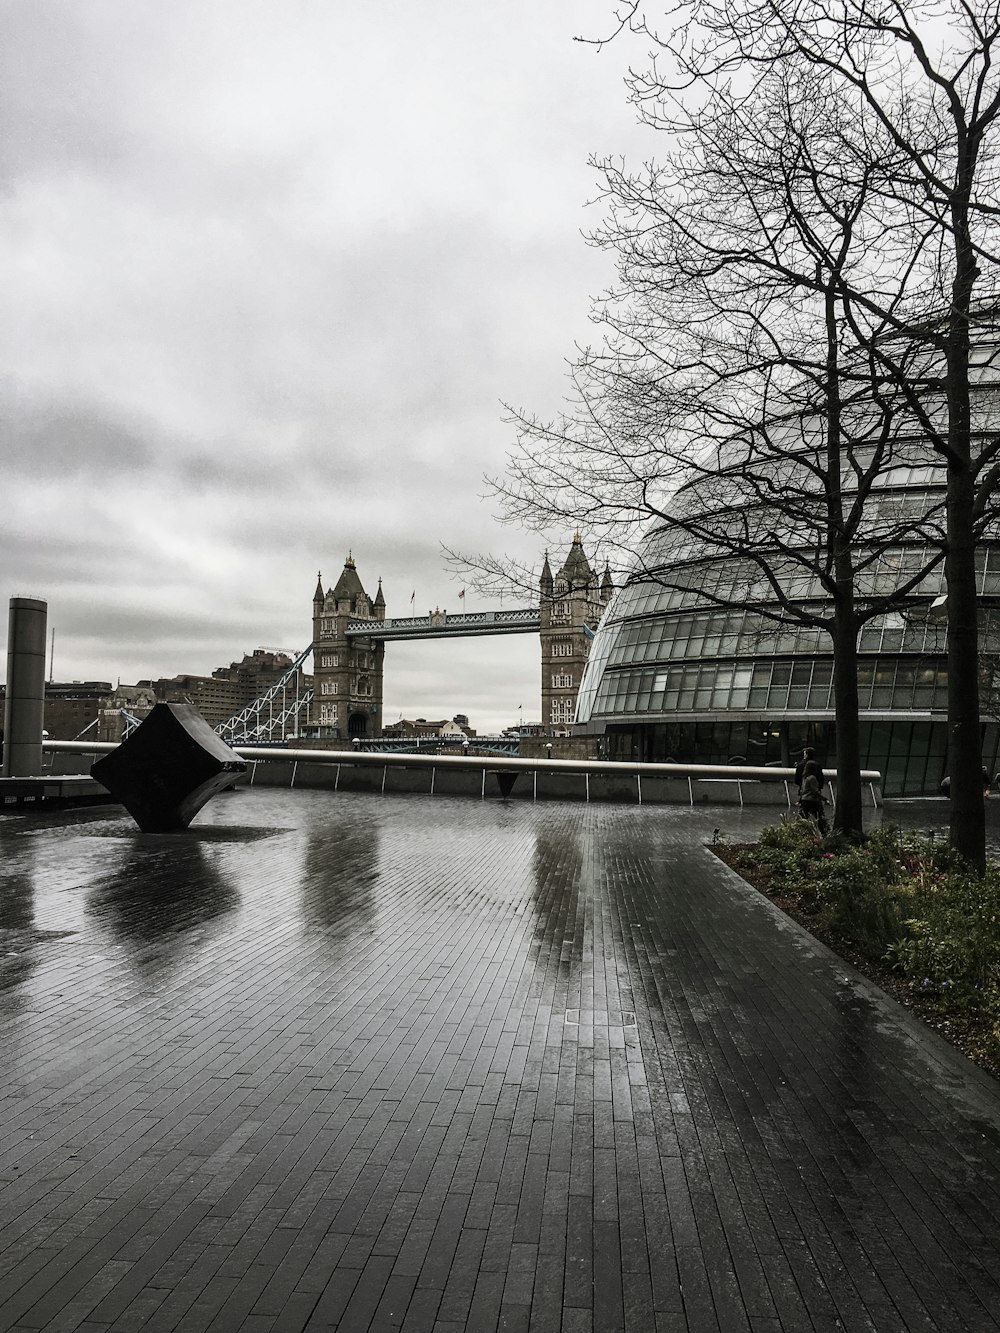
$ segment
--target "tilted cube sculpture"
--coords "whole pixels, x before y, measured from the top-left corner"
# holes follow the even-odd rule
[[[123,804],[143,832],[166,832],[184,829],[212,796],[229,785],[248,765],[215,733],[193,705],[160,702],[117,749],[91,765],[91,775]]]

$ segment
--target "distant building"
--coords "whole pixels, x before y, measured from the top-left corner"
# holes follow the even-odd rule
[[[383,728],[382,735],[389,737],[422,738],[427,737],[460,736],[475,737],[477,733],[467,725],[467,718],[464,724],[458,720],[465,715],[457,715],[453,720],[431,721],[424,719],[402,719]]]
[[[146,686],[153,690],[157,702],[180,702],[193,704],[211,726],[216,727],[238,709],[238,693],[233,682],[216,680],[213,676],[179,674],[173,677],[139,682],[139,686]]]
[[[217,727],[276,684],[292,667],[294,659],[286,653],[260,648],[227,666],[216,668],[210,676],[181,674],[174,677],[140,682],[140,686],[150,686],[159,702],[191,702],[212,727]],[[288,698],[294,697],[296,686],[302,692],[312,684],[300,669],[287,685]]]
[[[293,665],[293,659],[288,653],[264,648],[257,648],[250,654],[245,654],[241,662],[234,661],[227,667],[219,667],[212,672],[212,679],[233,684],[238,700],[237,707],[243,706],[266,691],[282,679]],[[293,688],[294,679],[288,684]]]
[[[46,682],[43,727],[50,740],[120,741],[124,724],[123,708],[143,718],[155,701],[150,690],[141,690],[137,687],[114,687],[107,681],[77,681],[73,682]],[[0,701],[4,699],[5,687],[0,682]]]
[[[80,738],[95,739],[104,699],[109,695],[112,689],[110,682],[97,681],[73,682],[46,682],[43,726],[50,739],[71,740]]]

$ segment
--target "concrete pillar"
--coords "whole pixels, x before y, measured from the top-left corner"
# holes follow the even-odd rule
[[[10,597],[2,776],[7,777],[27,777],[40,775],[42,770],[42,734],[44,717],[47,602],[32,598]]]

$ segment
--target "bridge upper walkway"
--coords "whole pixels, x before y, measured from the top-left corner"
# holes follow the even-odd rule
[[[381,641],[421,638],[438,638],[538,632],[541,624],[541,613],[538,607],[450,614],[442,611],[418,617],[385,619],[386,621],[348,620],[347,633],[349,637],[366,637]]]

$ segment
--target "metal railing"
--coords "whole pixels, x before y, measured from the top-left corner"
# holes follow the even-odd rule
[[[536,758],[466,754],[447,755],[411,753],[367,752],[358,747],[336,751],[244,745],[235,745],[235,752],[252,765],[251,784],[258,764],[279,763],[291,767],[289,785],[295,785],[300,765],[336,766],[338,770],[334,788],[339,787],[341,769],[382,768],[381,789],[386,790],[386,777],[391,769],[430,769],[430,792],[434,794],[435,770],[481,772],[481,788],[484,795],[487,774],[531,775],[534,793],[537,797],[539,775],[576,775],[584,778],[584,798],[590,800],[591,779],[634,779],[637,804],[643,804],[643,781],[672,779],[685,788],[690,805],[695,805],[696,783],[701,797],[721,788],[735,789],[739,804],[744,804],[744,787],[781,786],[788,809],[793,805],[794,769],[765,767]],[[82,755],[107,753],[117,748],[113,743],[49,740],[42,743],[44,752]],[[880,771],[862,769],[861,780],[869,789],[873,806],[879,806]],[[836,771],[826,770],[831,790],[835,790]]]

